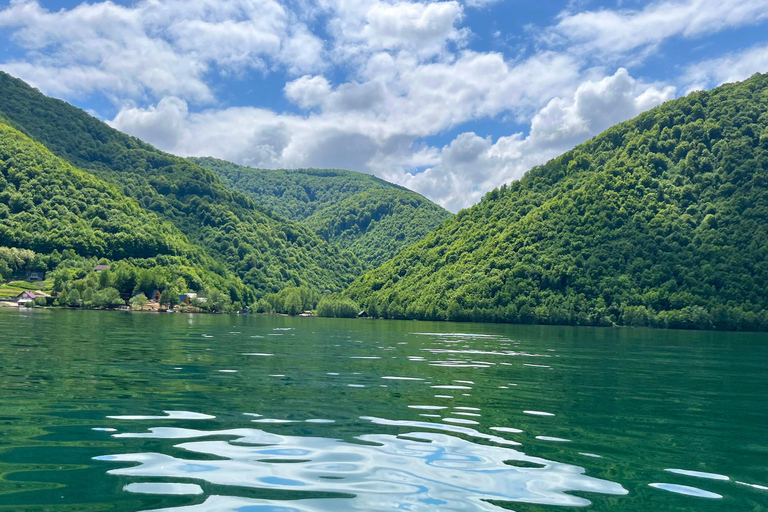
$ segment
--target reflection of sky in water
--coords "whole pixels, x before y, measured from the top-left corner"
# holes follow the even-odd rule
[[[221,460],[194,461],[159,453],[139,453],[104,456],[96,459],[112,462],[138,463],[138,466],[109,470],[110,474],[149,478],[197,480],[216,485],[290,492],[291,502],[223,496],[223,490],[198,505],[172,509],[176,511],[300,512],[309,511],[372,511],[397,509],[415,511],[454,510],[502,510],[484,500],[567,506],[584,506],[590,504],[587,499],[569,494],[574,491],[621,495],[627,492],[620,484],[586,476],[582,468],[529,456],[507,446],[482,445],[454,436],[458,433],[493,441],[504,440],[464,427],[364,418],[377,424],[420,427],[427,425],[451,432],[445,433],[420,431],[402,435],[374,434],[358,436],[361,444],[326,438],[277,435],[256,429],[205,431],[168,427],[152,428],[150,432],[115,434],[115,438],[186,439],[175,447],[195,454],[216,457]],[[339,498],[295,499],[297,490],[339,493]],[[532,468],[510,465],[504,461],[517,461],[538,465]],[[231,435],[233,441],[204,439]]]

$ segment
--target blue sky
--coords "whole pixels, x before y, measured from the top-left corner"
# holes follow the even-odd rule
[[[609,127],[669,99],[768,70],[768,3],[764,0],[569,1],[479,0],[414,1],[400,0],[168,0],[104,2],[0,0],[0,67],[51,95],[69,101],[122,130],[178,155],[211,155],[260,168],[337,167],[368,172],[409,187],[454,211],[473,204],[488,190],[522,176],[524,172]]]

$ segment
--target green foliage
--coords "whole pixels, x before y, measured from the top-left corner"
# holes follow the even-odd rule
[[[410,191],[391,188],[364,191],[347,198],[337,204],[320,211],[307,219],[305,224],[330,242],[349,250],[361,259],[375,266],[382,264],[406,247],[422,239],[451,215],[447,211],[421,196]]]
[[[211,289],[204,290],[194,302],[195,306],[199,307],[204,311],[211,313],[217,313],[226,312],[230,310],[232,303],[231,298],[226,294],[215,288],[209,288]]]
[[[317,316],[325,317],[348,318],[356,318],[360,312],[360,308],[358,304],[350,299],[348,298],[335,296],[333,297],[324,297],[318,304],[316,310]]]
[[[132,297],[129,301],[129,305],[134,308],[142,309],[144,307],[150,302],[144,293],[138,293]]]
[[[243,192],[259,204],[286,218],[300,222],[323,237],[327,241],[353,253],[361,260],[373,266],[377,266],[425,236],[451,215],[444,209],[416,193],[367,174],[334,169],[267,170],[251,168],[212,158],[194,158],[194,162],[213,172],[234,189]]]
[[[190,161],[161,152],[137,139],[116,131],[90,115],[64,102],[48,98],[19,80],[0,72],[0,115],[12,126],[43,145],[60,158],[115,186],[104,190],[94,183],[90,186],[105,194],[111,193],[115,203],[119,201],[116,190],[135,200],[130,208],[151,212],[174,226],[189,239],[208,267],[220,275],[235,273],[250,290],[242,302],[292,286],[309,286],[321,291],[341,290],[362,272],[362,265],[355,257],[332,246],[310,230],[293,222],[283,220],[257,205],[249,198],[228,188],[213,174]],[[153,221],[153,228],[137,220],[129,223],[128,233],[137,227],[136,237],[141,243],[134,248],[109,230],[119,230],[112,209],[130,214],[125,205],[121,209],[104,197],[104,207],[92,203],[86,195],[78,206],[88,217],[75,227],[81,253],[101,253],[108,257],[145,257],[166,251],[165,246],[152,253],[152,231],[166,225]],[[11,180],[6,177],[8,192],[0,207],[0,217],[26,212],[36,206],[34,197],[22,190]],[[33,243],[40,252],[63,238],[59,233],[52,242],[42,231],[28,231],[14,225],[9,227],[6,244],[25,247]],[[87,223],[111,237],[107,243],[100,245],[96,237],[88,238]],[[66,210],[60,213],[67,222],[76,220],[67,213],[77,214],[73,204],[65,203]],[[36,186],[34,174],[24,178],[31,188]],[[15,169],[25,175],[30,173],[25,166]],[[182,250],[176,245],[171,245],[166,252]],[[17,242],[14,237],[28,237]]]
[[[194,251],[184,235],[167,223],[162,222],[157,216],[145,211],[114,187],[56,158],[42,146],[7,125],[0,123],[0,203],[7,208],[0,221],[0,245],[26,248],[42,253],[72,249],[80,255],[104,256],[117,259],[132,257],[144,258],[162,254],[182,254],[193,255]]]
[[[279,293],[267,295],[265,298],[265,304],[260,302],[257,306],[257,312],[279,313],[295,315],[314,308],[320,299],[320,294],[308,287],[291,287],[280,291]]]
[[[519,181],[491,192],[477,205],[461,212],[430,235],[354,283],[346,293],[374,317],[585,325],[645,325],[677,328],[768,329],[768,229],[768,146],[763,138],[768,128],[768,75],[756,75],[749,80],[672,101],[614,127],[548,163],[531,170]]]
[[[360,192],[375,189],[393,189],[405,191],[408,190],[365,173],[335,169],[306,169],[284,170],[256,169],[209,157],[189,159],[200,166],[213,172],[227,185],[246,194],[262,206],[287,219],[301,221],[320,211]]]

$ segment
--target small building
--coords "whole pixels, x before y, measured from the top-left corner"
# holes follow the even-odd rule
[[[359,318],[368,318],[369,316],[366,312],[366,311],[362,310],[364,311],[360,311],[357,316]]]
[[[26,274],[25,280],[29,282],[34,282],[41,281],[45,280],[45,272],[39,271],[27,271]]]
[[[156,289],[151,292],[151,293],[149,297],[148,297],[150,301],[159,301],[161,297],[161,292]]]
[[[109,269],[110,267],[110,265],[96,265],[93,269],[94,271],[98,273]]]
[[[36,293],[27,291],[25,291],[16,297],[16,301],[20,304],[22,304],[28,302],[34,301],[38,296]]]
[[[30,302],[34,302],[36,298],[47,298],[51,297],[48,293],[25,291],[18,295],[15,300],[20,306]]]
[[[179,295],[179,302],[183,304],[190,305],[191,301],[197,298],[197,293],[191,292],[185,294]]]

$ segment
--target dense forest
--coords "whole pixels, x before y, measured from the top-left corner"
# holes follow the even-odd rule
[[[99,292],[124,304],[126,298],[142,293],[149,296],[153,290],[171,290],[175,293],[198,292],[223,293],[232,301],[247,305],[255,300],[255,293],[225,269],[215,272],[218,267],[210,256],[193,245],[181,231],[123,194],[117,187],[76,168],[52,154],[43,146],[0,121],[0,281],[23,277],[26,271],[47,272],[62,303],[69,306],[68,293],[79,306],[80,295],[87,297],[82,305],[89,306],[90,297]],[[97,264],[111,265],[113,272],[98,273],[93,269]],[[106,276],[123,274],[127,276],[105,281]]]
[[[414,192],[364,173],[333,169],[312,169],[278,170],[255,169],[212,158],[192,158],[191,160],[214,173],[225,183],[281,216],[300,222],[322,236],[326,241],[351,252],[359,259],[370,266],[378,266],[406,247],[421,239],[452,215],[446,210]]]
[[[447,211],[419,195],[409,191],[391,188],[389,189],[374,189],[358,193],[316,213],[307,219],[304,224],[328,241],[350,251],[363,261],[378,266],[391,258],[406,247],[422,239],[451,215]]]
[[[191,161],[161,152],[149,145],[115,130],[81,110],[61,101],[46,97],[20,80],[0,71],[0,117],[9,125],[46,147],[56,156],[114,186],[143,210],[153,213],[185,235],[198,253],[209,261],[211,270],[220,275],[230,272],[241,280],[257,298],[291,287],[309,287],[321,293],[340,291],[362,272],[363,266],[355,256],[330,244],[308,228],[280,217],[243,194],[228,188],[214,174]]]
[[[375,317],[583,325],[628,325],[685,328],[768,330],[768,103],[768,75],[756,75],[748,80],[674,100],[610,129],[548,163],[530,170],[522,180],[489,192],[479,204],[461,212],[430,235],[354,283],[346,293]]]

